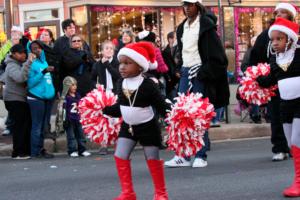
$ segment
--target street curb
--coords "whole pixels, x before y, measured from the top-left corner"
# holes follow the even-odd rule
[[[270,124],[247,124],[240,123],[238,124],[222,124],[222,127],[216,128],[211,128],[209,131],[211,141],[230,140],[248,138],[254,138],[270,136],[271,134]],[[49,152],[67,152],[66,136],[62,136],[56,139],[56,143],[51,139],[46,139],[44,146]],[[7,144],[9,145],[4,145],[0,146],[0,156],[10,156],[12,151],[12,144]],[[87,142],[87,148],[92,150],[96,150],[100,148],[100,146],[91,142]]]

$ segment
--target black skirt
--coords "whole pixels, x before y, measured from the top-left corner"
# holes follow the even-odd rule
[[[132,126],[133,132],[133,136],[129,131],[129,125],[124,122],[122,123],[120,132],[118,137],[128,138],[140,143],[143,146],[160,146],[162,140],[160,127],[156,118],[154,117],[153,119],[148,122],[141,124]]]
[[[280,105],[280,114],[281,122],[284,123],[292,123],[294,118],[300,118],[300,98],[296,98],[298,99],[290,100],[281,100]]]

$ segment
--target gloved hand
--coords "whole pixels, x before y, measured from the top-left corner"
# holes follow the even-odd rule
[[[272,83],[271,82],[271,77],[269,76],[260,76],[256,78],[256,80],[258,83],[260,87],[267,88],[271,87]]]

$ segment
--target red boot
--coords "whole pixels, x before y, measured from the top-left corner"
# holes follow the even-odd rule
[[[297,146],[292,146],[291,150],[292,152],[294,164],[295,175],[293,184],[289,187],[287,188],[283,191],[283,195],[287,197],[300,197],[300,148],[296,147]]]
[[[164,171],[163,162],[162,160],[147,160],[148,167],[150,171],[152,178],[155,190],[155,192],[153,200],[168,200],[168,194],[166,190],[164,175]]]
[[[131,169],[130,160],[124,160],[115,156],[116,167],[117,169],[120,181],[120,183],[122,191],[120,195],[116,198],[113,200],[136,200],[136,195],[133,188],[132,180]]]

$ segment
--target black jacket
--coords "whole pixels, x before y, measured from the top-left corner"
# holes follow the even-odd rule
[[[198,73],[197,78],[203,82],[205,88],[204,95],[210,99],[210,102],[214,104],[215,108],[219,108],[225,106],[229,104],[229,95],[230,97],[229,86],[227,76],[227,69],[228,61],[226,56],[225,51],[219,37],[216,31],[216,25],[214,19],[209,15],[203,15],[200,19],[200,25],[198,45],[199,53],[202,61],[202,65]],[[177,36],[179,56],[179,60],[178,67],[180,68],[182,65],[182,43],[181,39],[183,35],[183,28],[184,24],[187,20],[186,18],[178,27],[177,32]]]
[[[68,53],[68,57],[74,59],[68,60],[69,61],[64,63],[65,75],[74,77],[77,81],[77,86],[80,96],[84,97],[87,93],[91,91],[93,87],[91,76],[92,67],[94,63],[92,59],[88,56],[84,50],[69,49]]]
[[[53,66],[55,68],[54,72],[51,73],[52,78],[53,82],[56,92],[60,91],[61,89],[61,85],[59,81],[60,81],[59,74],[60,60],[61,62],[60,57],[54,50],[54,48],[43,43],[42,43],[44,50],[46,58],[46,60],[49,66]]]
[[[59,56],[60,60],[60,67],[59,71],[60,75],[61,83],[65,76],[71,75],[70,74],[70,68],[76,67],[81,61],[81,58],[77,57],[77,55],[71,50],[70,45],[70,40],[67,36],[63,35],[65,36],[60,37],[55,41],[54,50]],[[87,42],[83,42],[83,50],[91,62],[94,62],[89,46],[85,43]]]
[[[104,89],[105,88],[107,87],[106,82],[106,69],[108,70],[112,77],[113,87],[113,92],[116,93],[116,85],[119,78],[121,78],[121,76],[119,72],[119,64],[118,60],[114,57],[111,63],[108,62],[102,63],[101,60],[97,62],[93,65],[92,74],[92,79],[96,84],[97,82],[97,78],[99,84],[104,85]]]
[[[167,82],[165,83],[167,84],[166,87],[167,93],[171,92],[171,91],[178,82],[179,81],[177,77],[176,76],[176,57],[178,50],[178,49],[177,45],[173,47],[173,52],[172,54],[171,49],[169,45],[167,45],[165,49],[162,51],[162,55],[165,63],[168,67],[169,71],[168,70],[168,75],[166,79]]]
[[[270,57],[270,55],[268,55],[268,45],[270,40],[268,34],[269,29],[266,29],[258,36],[254,45],[251,51],[250,56],[249,62],[250,66],[256,65],[259,63],[269,63]]]

